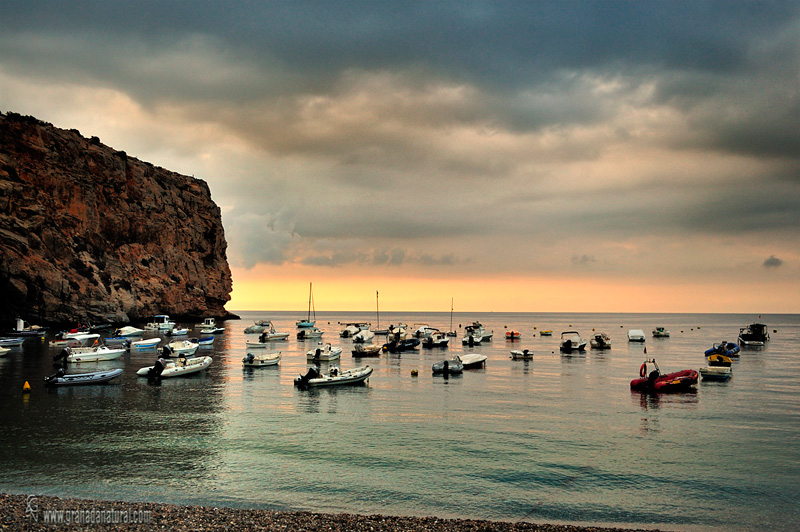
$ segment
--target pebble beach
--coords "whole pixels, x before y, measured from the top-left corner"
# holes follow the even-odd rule
[[[543,532],[623,532],[643,529],[590,527],[519,522],[501,522],[474,520],[442,519],[431,517],[402,517],[377,515],[327,514],[227,508],[77,499],[42,496],[32,498],[24,495],[0,494],[0,531],[13,531],[52,530],[61,526],[76,530],[135,530],[150,531],[155,529],[205,531],[256,530],[290,532],[297,531],[425,532],[503,532],[520,531]],[[61,522],[52,522],[56,515],[63,517]]]

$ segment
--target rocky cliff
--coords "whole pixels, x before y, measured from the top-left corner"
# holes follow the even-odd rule
[[[103,321],[137,321],[162,312],[175,317],[226,316],[224,305],[230,298],[232,283],[220,210],[212,200],[207,183],[138,160],[102,144],[96,137],[85,138],[76,130],[63,130],[30,117],[0,113],[0,318],[4,325],[17,316],[36,322]]]

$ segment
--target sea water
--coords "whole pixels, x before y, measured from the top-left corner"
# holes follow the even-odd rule
[[[300,390],[292,382],[307,367],[306,352],[316,347],[317,340],[297,341],[294,324],[300,313],[241,312],[242,320],[227,321],[213,348],[204,351],[215,359],[207,373],[150,384],[135,371],[154,362],[155,351],[132,352],[117,361],[70,366],[71,373],[121,366],[125,371],[116,384],[46,390],[41,379],[52,373],[55,350],[32,338],[0,360],[0,490],[15,493],[309,511],[452,517],[497,520],[659,527],[676,530],[800,530],[800,365],[800,315],[456,313],[452,327],[460,332],[447,349],[425,349],[361,359],[351,357],[352,341],[338,337],[345,321],[368,321],[377,326],[374,313],[316,313],[324,341],[343,347],[342,369],[368,364],[375,370],[366,386]],[[645,357],[654,358],[664,372],[704,366],[704,351],[721,340],[735,341],[739,328],[756,321],[768,324],[772,338],[764,349],[744,349],[733,365],[733,378],[727,382],[701,382],[690,392],[654,395],[629,390]],[[246,352],[244,328],[257,319],[271,319],[278,330],[292,332],[288,341],[273,343],[283,356],[278,367],[251,369],[241,367]],[[588,341],[593,331],[608,333],[612,349],[567,355],[559,353],[559,333],[575,329]],[[447,378],[431,375],[432,363],[467,351],[487,355],[486,367]],[[442,330],[450,330],[450,313],[381,313],[381,325],[427,323]],[[495,333],[491,342],[469,347],[461,344],[464,327],[476,320]],[[511,349],[532,349],[533,361],[511,360]],[[628,329],[645,330],[646,344],[627,342]],[[649,332],[658,325],[671,330],[670,338],[653,338]],[[511,342],[504,338],[506,330],[520,330],[522,339]],[[553,329],[553,337],[539,336],[542,329]],[[32,386],[29,394],[21,390],[26,379]]]

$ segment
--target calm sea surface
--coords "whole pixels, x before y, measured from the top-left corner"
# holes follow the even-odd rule
[[[117,367],[126,370],[117,384],[46,390],[41,379],[52,372],[52,350],[35,338],[0,359],[0,492],[328,512],[368,513],[657,527],[678,530],[800,530],[800,315],[626,314],[454,314],[454,329],[478,320],[495,333],[493,341],[470,349],[453,337],[449,349],[425,349],[377,358],[353,359],[351,339],[339,339],[340,322],[365,320],[376,324],[375,313],[317,313],[317,325],[325,331],[323,339],[343,347],[342,369],[368,364],[375,370],[367,386],[302,391],[293,387],[293,379],[306,368],[305,354],[316,342],[295,340],[297,313],[244,312],[240,321],[227,321],[212,350],[214,362],[206,373],[151,385],[134,373],[155,359],[153,352],[132,353],[117,361],[73,366],[70,371]],[[736,339],[739,328],[755,321],[768,324],[772,339],[763,350],[743,350],[733,369],[733,379],[725,383],[700,382],[693,393],[646,395],[628,389],[643,360],[642,344],[627,344],[627,330],[634,328],[647,332],[647,356],[655,357],[663,372],[704,366],[703,352],[715,342]],[[241,359],[246,353],[244,328],[257,319],[273,319],[277,329],[292,333],[288,341],[274,343],[284,356],[278,368],[242,369]],[[563,357],[558,351],[559,332],[575,328],[588,340],[593,329],[610,334],[613,349]],[[489,356],[486,368],[447,379],[431,375],[430,364],[447,356],[473,351]],[[381,313],[381,325],[425,322],[446,331],[450,326],[450,313]],[[511,361],[510,349],[533,349],[533,361]],[[649,335],[654,326],[667,326],[672,337],[658,340]],[[507,329],[521,330],[524,338],[512,343],[503,337]],[[540,329],[553,329],[553,337],[539,337]],[[28,395],[21,392],[27,379],[33,388]]]

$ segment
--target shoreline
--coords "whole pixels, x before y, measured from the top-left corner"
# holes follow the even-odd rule
[[[68,498],[52,496],[31,496],[0,493],[0,528],[3,532],[41,530],[51,530],[55,527],[77,527],[87,529],[101,528],[105,530],[150,530],[157,528],[176,530],[261,530],[286,532],[319,530],[369,532],[433,531],[442,532],[640,532],[659,532],[659,529],[641,529],[521,522],[490,521],[466,519],[445,519],[433,517],[406,517],[381,515],[333,514],[219,507],[173,505],[169,504]]]

